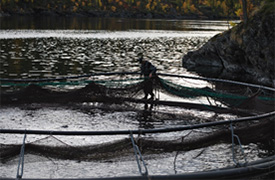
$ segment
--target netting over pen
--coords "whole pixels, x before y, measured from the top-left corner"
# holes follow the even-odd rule
[[[141,78],[136,74],[132,73],[119,74],[111,74],[107,73],[102,75],[90,76],[68,77],[57,79],[52,79],[34,80],[30,81],[26,80],[11,80],[1,79],[1,89],[9,88],[9,90],[21,87],[20,90],[15,90],[11,92],[1,93],[1,103],[5,104],[14,103],[37,102],[71,102],[112,101],[119,101],[115,98],[138,98],[143,93],[143,89],[146,84],[147,79]],[[218,102],[224,105],[234,108],[251,108],[251,106],[256,106],[267,112],[273,109],[275,100],[272,88],[268,89],[264,89],[260,86],[250,86],[246,84],[236,84],[232,87],[231,83],[220,81],[208,81],[208,79],[204,79],[204,82],[211,82],[211,83],[202,87],[198,87],[181,84],[169,77],[169,79],[165,78],[165,74],[163,74],[154,78],[154,88],[156,93],[162,92],[177,97],[192,99],[202,97],[207,98],[208,102]],[[175,76],[172,78],[185,78]],[[201,79],[195,79],[194,82]]]

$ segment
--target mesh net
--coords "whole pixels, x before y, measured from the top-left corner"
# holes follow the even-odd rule
[[[268,106],[271,106],[270,107],[274,105],[275,99],[271,94],[267,94],[267,92],[256,90],[251,90],[251,88],[249,94],[246,89],[246,88],[239,89],[236,87],[232,90],[221,90],[217,88],[216,89],[212,89],[208,87],[198,88],[193,88],[179,85],[167,80],[159,78],[160,84],[161,82],[161,87],[166,91],[174,95],[181,97],[188,98],[205,97],[209,97],[231,107],[239,107],[246,106],[244,105],[252,102],[250,101],[258,101],[255,103],[260,103],[261,105],[265,104],[265,109],[267,105]],[[267,110],[270,111],[270,108]]]
[[[61,103],[68,102],[115,101],[118,99],[110,99],[112,98],[135,98],[143,93],[143,89],[147,84],[148,79],[127,77],[116,77],[112,79],[104,79],[90,80],[85,79],[72,81],[52,82],[21,83],[2,82],[1,87],[25,87],[21,90],[8,93],[1,93],[1,104],[20,103],[25,103],[38,102],[36,103],[51,102]],[[207,86],[198,88],[183,86],[162,78],[156,77],[153,82],[155,90],[164,92],[177,97],[192,99],[200,97],[206,97],[230,107],[237,108],[249,109],[253,106],[258,106],[261,110],[268,111],[274,110],[275,100],[274,93],[258,89],[241,86],[234,86],[234,88],[226,89],[224,84],[220,83],[213,84],[212,88]],[[73,89],[66,89],[67,86],[73,86]]]
[[[58,159],[85,161],[97,161],[114,159],[120,157],[133,155],[133,148],[130,137],[122,137],[121,139],[103,143],[90,145],[70,145],[59,139],[58,137],[51,135],[26,144],[25,147],[25,154],[31,154],[53,158]],[[225,128],[221,126],[215,130],[207,133],[202,131],[198,131],[194,130],[176,137],[170,138],[166,140],[157,137],[152,137],[144,135],[140,135],[135,138],[135,141],[141,150],[143,154],[154,154],[171,152],[176,151],[187,151],[222,143],[231,143],[231,132],[229,128]],[[270,154],[274,154],[274,121],[271,119],[265,119],[260,122],[252,124],[236,126],[234,131],[241,139],[243,144],[247,144],[261,142],[265,142],[270,145],[263,148]],[[0,159],[2,163],[4,163],[18,156],[20,152],[21,145],[14,144],[0,144]]]

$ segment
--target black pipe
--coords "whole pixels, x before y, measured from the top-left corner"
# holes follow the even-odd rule
[[[133,134],[145,134],[160,133],[164,133],[177,131],[181,131],[195,129],[220,125],[224,125],[228,124],[233,123],[248,121],[257,120],[270,117],[275,116],[275,111],[272,112],[256,116],[239,118],[231,120],[226,120],[217,122],[213,122],[198,124],[185,126],[168,128],[149,129],[129,130],[105,131],[60,131],[38,130],[29,130],[7,129],[0,129],[0,133],[11,134],[30,134],[49,135],[69,135],[73,136],[78,135],[78,136],[93,135],[128,135],[132,133]],[[272,119],[274,122],[275,118]]]
[[[263,163],[244,167],[233,168],[227,169],[222,169],[224,170],[219,169],[215,170],[198,172],[182,174],[172,175],[159,175],[137,176],[130,176],[118,177],[96,178],[67,178],[57,179],[60,180],[127,180],[149,180],[147,179],[154,180],[172,180],[193,179],[228,179],[243,178],[252,177],[256,175],[258,176],[259,175],[267,173],[269,174],[274,173],[275,160]],[[12,180],[15,178],[3,178],[0,180]],[[24,180],[33,180],[35,179],[23,178],[21,179]],[[40,178],[42,179],[35,178],[38,180],[49,180],[51,179],[46,179]]]
[[[162,105],[166,106],[183,107],[187,109],[194,109],[206,111],[212,111],[218,113],[230,113],[237,114],[242,116],[255,115],[250,112],[234,109],[230,109],[230,108],[214,106],[205,104],[201,104],[186,102],[169,101],[155,100],[136,99],[130,98],[125,98],[119,97],[121,98],[105,98],[106,102],[123,102],[125,101],[137,103],[141,103],[153,105]]]
[[[141,73],[139,72],[109,72],[107,73],[94,73],[76,76],[71,76],[56,78],[36,79],[14,79],[0,78],[0,83],[1,81],[6,82],[39,82],[58,81],[72,79],[82,78],[87,77],[97,76],[104,75],[108,76],[113,75],[134,75],[132,74],[138,75]],[[216,82],[222,82],[234,84],[243,85],[251,87],[263,89],[268,90],[275,92],[275,88],[259,85],[248,83],[240,82],[231,80],[227,80],[214,78],[210,78],[196,77],[181,75],[176,75],[164,73],[158,73],[156,74],[162,76],[175,77],[191,79],[202,80]]]

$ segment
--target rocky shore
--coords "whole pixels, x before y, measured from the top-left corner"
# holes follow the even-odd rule
[[[193,52],[189,52],[183,57],[182,61],[183,67],[184,67],[191,71],[195,71],[203,75],[208,76],[237,80],[265,85],[275,87],[275,8],[273,8],[275,3],[270,3],[265,5],[259,10],[248,20],[247,24],[241,23],[229,30],[212,38],[203,46],[199,49]],[[204,69],[212,69],[212,73],[206,73]]]

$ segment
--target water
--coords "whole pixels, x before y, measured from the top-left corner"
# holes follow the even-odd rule
[[[200,112],[191,110],[177,109],[178,108],[154,110],[148,118],[136,111],[116,111],[112,112],[97,109],[98,105],[83,105],[91,107],[89,111],[79,107],[52,105],[38,105],[33,104],[14,107],[3,107],[0,109],[1,117],[1,128],[8,129],[25,129],[58,130],[64,131],[75,130],[79,131],[118,130],[133,130],[146,127],[149,128],[162,128],[182,126],[188,124],[195,124],[199,122],[206,122],[209,118],[215,121],[233,118],[233,115],[215,115],[215,113]],[[61,159],[42,153],[29,153],[25,155],[24,178],[82,178],[124,176],[140,176],[135,159],[134,153],[129,143],[128,148],[120,153],[107,158],[92,160]],[[231,144],[217,144],[208,147],[200,148],[188,151],[182,151],[162,152],[160,149],[155,152],[151,150],[142,149],[143,157],[147,165],[148,170],[150,175],[163,175],[176,174],[209,170],[233,165],[231,149]],[[42,145],[54,147],[59,146],[70,149],[80,146],[95,146],[99,144],[109,143],[127,138],[130,142],[129,136],[125,135],[113,136],[49,136],[27,135],[26,144]],[[190,131],[174,132],[162,134],[142,135],[141,137],[149,139],[154,139],[158,141],[171,141],[178,142],[183,136],[186,139],[202,136],[216,130],[216,128],[205,128],[200,130]],[[15,177],[18,163],[18,155],[17,155],[0,164],[0,177]],[[247,158],[250,161],[259,159],[261,153],[265,153],[255,144],[243,145]],[[23,135],[15,135],[1,134],[0,138],[0,142],[6,144],[22,144]],[[171,117],[166,114],[160,115],[165,112],[174,113]],[[241,157],[241,153],[237,153],[237,157]],[[135,135],[136,140],[139,137]]]
[[[180,20],[146,19],[135,19],[113,18],[103,18],[81,17],[59,17],[41,16],[37,17],[23,16],[14,16],[12,17],[1,17],[1,29],[9,30],[10,29],[49,29],[58,30],[62,29],[69,30],[67,29],[82,30],[88,30],[86,29],[95,30],[102,30],[119,31],[135,29],[144,30],[174,30],[178,31],[199,30],[199,31],[204,30],[223,30],[228,28],[228,23],[225,21],[220,21],[198,20]]]
[[[87,74],[97,72],[109,72],[138,71],[139,67],[137,54],[142,52],[147,60],[151,61],[158,68],[158,72],[186,75],[198,76],[197,74],[187,71],[181,67],[181,57],[189,51],[197,49],[213,36],[226,30],[228,26],[225,21],[155,20],[123,19],[109,19],[76,17],[72,18],[48,17],[33,18],[29,17],[1,17],[0,43],[0,78],[52,78]],[[157,107],[153,108],[153,112],[144,111],[142,106],[138,111],[120,107],[123,111],[118,111],[113,107],[107,107],[108,111],[103,110],[107,105],[86,102],[82,104],[54,105],[36,104],[12,106],[1,106],[0,111],[1,116],[0,123],[0,128],[11,129],[70,130],[84,131],[91,130],[132,130],[142,128],[156,128],[173,127],[213,120],[222,120],[235,118],[237,116],[225,114],[218,115],[214,113],[189,110],[178,108]],[[94,161],[86,161],[64,160],[45,156],[41,154],[26,154],[25,162],[24,178],[79,178],[139,175],[133,151],[116,157]],[[144,158],[148,166],[149,174],[163,175],[208,170],[232,165],[231,153],[229,144],[219,144],[204,148],[183,152],[173,152],[145,153]],[[71,146],[94,145],[111,142],[129,137],[130,136],[71,137],[55,136],[57,137],[37,136],[29,135],[27,139],[27,143],[50,145],[54,143],[60,143],[64,146]],[[19,158],[15,157],[0,164],[0,177],[15,177]],[[168,140],[175,141],[191,132],[187,131],[177,133],[147,135],[146,138],[152,138],[158,140]],[[0,134],[0,144],[21,144],[23,135],[8,135]],[[254,144],[243,146],[249,160],[254,160],[259,158],[258,146]],[[203,86],[209,85],[207,82],[177,79],[176,83]],[[192,138],[214,130],[209,127],[192,133]],[[162,99],[183,100],[165,94],[161,94]],[[199,102],[207,102],[207,99],[198,99]]]
[[[39,19],[33,18],[20,17],[8,19],[6,17],[1,19],[1,27],[0,34],[1,46],[0,77],[5,78],[33,78],[54,77],[70,75],[77,75],[95,72],[126,71],[137,71],[139,65],[137,62],[137,53],[143,52],[145,57],[158,67],[159,72],[181,73],[185,71],[181,66],[181,59],[184,54],[191,50],[196,49],[206,42],[210,37],[227,29],[227,23],[224,21],[195,21],[163,20],[108,19],[80,18],[43,18]]]

